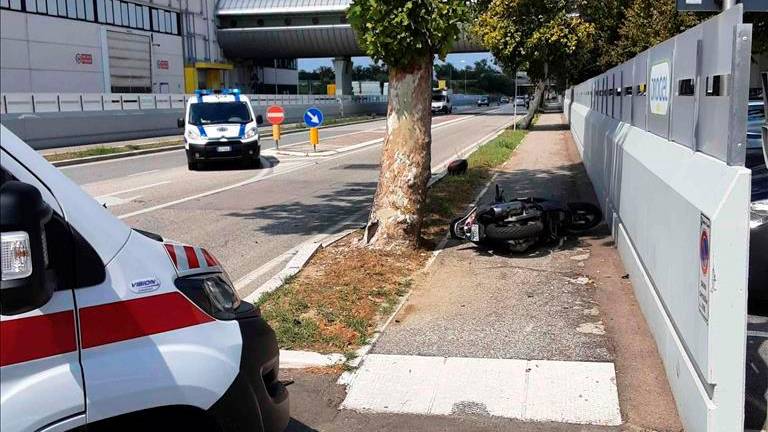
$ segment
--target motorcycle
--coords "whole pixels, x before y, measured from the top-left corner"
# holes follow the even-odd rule
[[[453,220],[450,225],[450,234],[453,239],[466,240],[483,245],[505,245],[515,252],[523,252],[536,244],[556,241],[566,233],[580,233],[596,227],[602,220],[602,212],[596,205],[583,202],[564,203],[557,201],[534,197],[518,198],[507,201],[504,197],[503,191],[497,184],[494,202],[489,205],[474,207],[467,215]]]

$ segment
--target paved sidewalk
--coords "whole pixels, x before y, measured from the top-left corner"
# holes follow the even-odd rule
[[[605,226],[586,238],[567,238],[562,244],[518,254],[497,254],[468,244],[450,241],[409,299],[353,378],[342,406],[360,413],[439,415],[460,419],[484,417],[601,425],[599,430],[615,430],[604,426],[623,424],[621,430],[678,431],[682,429],[657,351],[642,316]],[[594,201],[593,192],[567,128],[559,114],[544,114],[510,161],[499,170],[498,180],[509,196],[541,196],[567,201]],[[480,201],[492,200],[492,187]],[[385,430],[405,430],[393,426]]]

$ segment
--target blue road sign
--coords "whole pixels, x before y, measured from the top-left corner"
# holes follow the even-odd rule
[[[314,128],[318,127],[322,124],[324,120],[324,116],[321,110],[315,107],[310,107],[304,114],[304,121],[307,127]]]

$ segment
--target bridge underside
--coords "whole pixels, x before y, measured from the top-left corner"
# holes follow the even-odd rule
[[[228,58],[253,59],[336,57],[360,56],[365,55],[358,45],[354,31],[346,20],[346,12],[351,0],[325,0],[321,2],[309,0],[219,0],[216,12],[218,41]],[[463,37],[455,43],[451,52],[478,52],[487,51],[477,44]]]

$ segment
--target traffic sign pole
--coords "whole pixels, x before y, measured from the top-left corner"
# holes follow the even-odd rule
[[[318,128],[310,128],[310,142],[313,146],[313,149],[316,153],[317,149],[317,145],[319,144],[319,132]]]
[[[273,125],[272,126],[272,136],[277,148],[279,148],[279,142],[281,138],[281,127],[279,124],[275,124]]]

